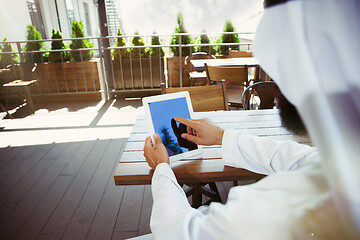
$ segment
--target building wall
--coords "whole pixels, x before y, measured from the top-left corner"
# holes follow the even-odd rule
[[[0,0],[0,41],[2,41],[6,36],[10,41],[23,40],[25,39],[26,29],[26,25],[31,24],[31,20],[29,14],[26,0]]]
[[[31,22],[26,0],[0,0],[0,40],[1,42],[5,36],[11,41],[20,40],[25,40],[26,28]],[[55,5],[55,1],[57,2],[60,21],[61,31],[63,35],[63,38],[70,38],[71,34],[71,26],[68,18],[66,0],[40,0],[40,6],[47,39],[51,38],[53,28],[56,30],[60,29]],[[74,8],[75,21],[82,21],[84,25],[85,35],[88,36],[99,36],[100,34],[97,6],[95,5],[93,0],[71,0]],[[84,7],[84,3],[86,3],[88,7],[88,21],[86,21]]]

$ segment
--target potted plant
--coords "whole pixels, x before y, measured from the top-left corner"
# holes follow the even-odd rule
[[[0,49],[1,52],[3,53],[7,53],[14,52],[11,54],[1,54],[0,63],[0,68],[6,68],[6,67],[15,63],[19,63],[19,56],[13,51],[11,43],[9,43],[7,38],[5,37],[3,40],[3,45]]]
[[[196,48],[196,52],[206,52],[215,56],[216,52],[215,46],[199,46],[197,47]],[[207,44],[211,43],[210,39],[207,34],[201,34],[197,40],[196,43],[199,44]]]
[[[85,36],[82,22],[80,21],[75,21],[72,23],[71,30],[72,31],[71,38],[74,38],[73,39],[70,45],[70,49],[79,49],[92,48],[94,47],[92,43],[91,43],[89,39],[76,39],[79,38],[84,38]],[[90,60],[93,56],[93,51],[91,50],[86,50],[84,51],[77,51],[71,52],[71,59],[78,62],[81,61],[86,61]]]
[[[239,40],[238,34],[222,34],[220,37],[219,42],[222,43],[240,43],[240,38]],[[222,55],[228,55],[229,53],[229,47],[230,47],[234,50],[239,50],[239,46],[229,46],[223,45],[219,47],[219,53]],[[231,21],[230,19],[226,20],[224,27],[223,32],[227,32],[231,33],[232,32],[236,32],[236,30]]]
[[[160,87],[160,83],[162,76],[160,68],[163,69],[161,60],[164,55],[164,51],[160,47],[160,62],[154,58],[159,58],[158,53],[145,47],[143,48],[131,48],[129,52],[127,48],[118,49],[114,49],[112,54],[114,58],[114,65],[115,89],[147,89],[155,87]],[[137,31],[131,42],[131,46],[145,46],[145,43],[142,37],[138,36]],[[118,37],[115,46],[118,47],[125,47],[126,45],[119,28],[117,34]],[[159,39],[152,39],[151,45],[160,45]],[[158,47],[156,51],[159,51]]]
[[[120,49],[113,49],[112,54],[112,56],[114,60],[113,64],[114,74],[114,85],[115,89],[119,90],[120,89],[130,88],[131,84],[132,84],[131,77],[130,52],[128,48],[122,48]],[[117,38],[115,43],[115,47],[126,47],[126,42],[120,29],[121,28],[118,28],[117,33]]]
[[[46,62],[46,57],[45,59],[42,53],[26,53],[25,56],[25,61],[31,63],[37,63]],[[24,45],[24,50],[25,52],[34,51],[44,50],[44,42],[42,41],[38,41],[34,42],[27,42],[25,46]],[[41,34],[37,31],[33,25],[28,25],[27,27],[26,36],[26,40],[42,40]]]
[[[65,50],[66,48],[66,47],[62,39],[62,35],[60,31],[58,30],[52,29],[52,35],[51,39],[55,40],[51,42],[51,50]],[[58,52],[53,52],[49,54],[49,61],[52,62],[65,62],[70,60],[70,57],[69,52],[65,51],[62,51]]]
[[[191,51],[191,47],[182,47],[181,53],[182,57],[180,60],[180,48],[177,46],[173,46],[175,47],[170,47],[170,51],[174,54],[172,57],[167,58],[167,64],[168,80],[169,86],[176,87],[180,87],[180,62],[182,65],[182,86],[189,86],[189,79],[186,73],[184,61],[186,56],[190,55]],[[184,24],[183,15],[180,13],[178,13],[177,18],[177,25],[174,32],[175,34],[182,33],[187,33],[185,29]],[[181,44],[185,45],[186,44],[191,44],[194,42],[191,36],[187,35],[181,35]],[[170,45],[177,45],[180,43],[180,35],[174,35],[171,40]]]
[[[96,92],[104,88],[102,80],[99,76],[99,59],[91,59],[93,55],[92,50],[73,51],[69,51],[63,42],[61,32],[53,29],[51,39],[53,39],[51,46],[51,50],[65,50],[63,51],[57,51],[49,53],[49,63],[38,64],[37,71],[41,93],[62,93],[85,92]],[[77,39],[85,37],[82,24],[81,22],[72,22],[72,38],[77,38],[72,40],[70,47],[72,49],[77,49],[92,48],[93,46],[89,39]]]

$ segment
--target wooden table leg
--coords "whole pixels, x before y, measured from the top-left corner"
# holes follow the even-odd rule
[[[201,189],[202,185],[200,184],[195,184],[192,186],[194,189],[194,190],[191,196],[192,196],[192,207],[197,208],[201,206],[202,204],[202,193]]]
[[[35,109],[33,103],[32,98],[30,94],[30,86],[26,86],[25,88],[24,86],[24,92],[26,99],[27,103],[31,109],[33,114],[34,112],[35,114]]]

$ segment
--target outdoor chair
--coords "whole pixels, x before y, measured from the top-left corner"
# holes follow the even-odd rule
[[[272,80],[270,76],[266,74],[266,73],[260,66],[255,68],[254,77],[253,83],[254,81],[254,83],[264,81],[272,81]]]
[[[271,81],[264,81],[262,82],[258,82],[246,88],[242,95],[242,101],[244,105],[244,109],[246,110],[259,109],[272,109],[276,105],[275,101],[278,94],[280,90],[279,89],[275,82]]]
[[[180,87],[172,88],[166,88],[165,83],[161,83],[161,92],[162,94],[178,92],[183,91],[188,91],[190,95],[191,100],[194,112],[207,111],[225,110],[229,110],[228,106],[226,85],[225,81],[221,81],[219,85],[207,86]]]
[[[196,59],[215,59],[216,57],[206,52],[196,52],[189,55],[185,58],[185,64],[186,72],[189,78],[190,84],[190,86],[202,85],[206,85],[207,78],[206,75],[205,69],[204,67],[200,68],[194,68],[191,63],[190,61]]]
[[[231,50],[230,48],[229,53],[229,57],[232,58],[247,57],[253,57],[252,51],[243,51]]]
[[[230,107],[241,108],[243,107],[241,97],[244,90],[249,84],[248,76],[248,72],[247,68],[242,66],[236,67],[212,66],[205,64],[205,69],[207,76],[208,85],[214,85],[218,84],[222,80],[226,80],[227,86],[228,101]]]

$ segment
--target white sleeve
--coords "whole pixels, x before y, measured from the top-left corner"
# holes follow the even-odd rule
[[[317,234],[323,232],[327,238],[338,229],[339,223],[336,216],[328,213],[334,210],[333,205],[326,205],[325,203],[329,197],[327,183],[320,166],[308,166],[298,170],[280,172],[267,177],[257,183],[245,186],[231,188],[226,204],[212,202],[204,213],[190,206],[184,192],[178,184],[172,171],[168,164],[164,163],[157,166],[153,176],[152,187],[152,192],[154,200],[150,224],[154,239],[188,240],[193,239],[203,240],[222,239],[309,239],[311,231],[316,230]],[[304,218],[310,210],[317,220],[308,224],[309,219]],[[335,221],[330,228],[328,220]],[[337,235],[334,239],[340,239]]]
[[[225,130],[222,145],[222,157],[226,165],[240,168],[244,168],[254,172],[260,173],[268,175],[278,171],[296,169],[319,160],[319,156],[316,148],[301,144],[294,141],[279,141],[269,138],[250,135],[238,130],[232,130]]]
[[[202,216],[201,212],[191,207],[183,190],[178,183],[170,166],[166,163],[161,163],[156,168],[152,180],[152,185],[153,205],[150,223],[150,226],[155,239],[190,239],[189,235],[189,231],[186,230],[190,223],[191,219],[197,216]]]

